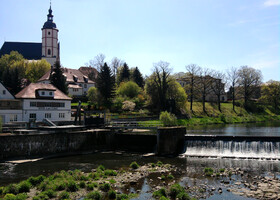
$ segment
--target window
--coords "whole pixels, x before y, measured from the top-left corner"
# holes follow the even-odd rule
[[[49,92],[49,95],[53,95],[53,93],[51,92]]]
[[[44,95],[45,95],[45,92],[43,90],[41,94]]]
[[[13,122],[17,121],[17,115],[10,115],[10,122]]]
[[[51,51],[52,50],[48,49],[48,55],[51,55]]]
[[[48,32],[48,36],[49,35],[52,33]]]
[[[30,113],[30,114],[29,118],[32,119],[36,119],[36,113]]]
[[[73,88],[73,92],[78,92],[78,89],[77,88]]]
[[[3,90],[3,95],[7,94],[6,93],[6,90]]]
[[[36,105],[36,102],[30,102],[30,107],[36,107],[37,103]]]
[[[87,84],[84,84],[84,88],[87,88]]]
[[[45,118],[51,118],[51,113],[45,113]]]
[[[59,113],[59,118],[65,118],[65,113]]]

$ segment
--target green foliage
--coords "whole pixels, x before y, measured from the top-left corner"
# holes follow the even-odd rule
[[[67,184],[67,191],[71,192],[75,192],[78,191],[79,188],[78,187],[77,183],[74,181],[69,181]]]
[[[95,182],[91,183],[89,183],[86,185],[86,189],[89,191],[94,190],[94,188],[98,187],[98,184]]]
[[[16,200],[16,195],[12,194],[7,194],[4,196],[4,200]]]
[[[105,171],[105,167],[103,165],[99,165],[97,169],[98,170]]]
[[[105,183],[101,185],[100,184],[99,189],[105,192],[108,192],[111,188],[111,187],[109,183]]]
[[[154,167],[152,168],[156,167],[156,164],[155,163],[151,163],[151,167]]]
[[[16,194],[14,195],[18,194],[18,188],[16,184],[9,184],[9,185],[5,187],[3,193],[6,194],[10,194],[8,193],[12,194]]]
[[[165,127],[176,126],[177,124],[177,119],[175,115],[170,113],[166,111],[162,112],[161,111],[160,118],[160,119]]]
[[[114,95],[115,91],[115,80],[110,68],[108,66],[105,62],[104,64],[101,68],[96,81],[96,87],[98,90],[102,99],[101,98],[101,103],[107,108],[111,107],[112,99]]]
[[[160,161],[159,161],[155,164],[160,167],[164,164]]]
[[[69,199],[70,195],[67,191],[64,191],[60,193],[58,197],[59,197],[59,200]]]
[[[204,174],[207,176],[209,176],[213,175],[214,171],[212,168],[205,168],[204,170]]]
[[[116,182],[116,180],[112,179],[111,179],[108,181],[112,184],[115,184]]]
[[[111,199],[116,199],[117,195],[116,191],[112,190],[111,189],[108,193],[108,198]]]
[[[133,71],[131,77],[132,75],[132,79],[139,87],[143,88],[144,84],[144,80],[142,75],[137,66]]]
[[[49,189],[43,192],[41,192],[49,197],[47,198],[52,198],[56,197],[57,193],[56,195],[56,192],[51,189]]]
[[[220,172],[221,173],[225,172],[225,168],[222,168],[219,170]]]
[[[139,95],[141,91],[141,89],[136,83],[132,81],[127,81],[129,82],[122,82],[118,88],[116,92],[118,96],[119,95],[125,97],[127,97],[131,99],[135,97],[137,97],[138,93]]]
[[[174,176],[172,174],[168,174],[170,175],[167,175],[167,179],[171,179],[169,180],[174,179]]]
[[[101,199],[101,194],[97,191],[93,191],[95,192],[91,192],[87,194],[86,199],[99,200]]]
[[[110,170],[108,169],[106,170],[105,170],[104,174],[107,176],[116,176],[117,174],[118,173],[114,170]]]
[[[191,200],[190,196],[185,192],[180,192],[176,197],[176,199],[181,200]]]
[[[19,183],[18,188],[19,193],[29,192],[32,185],[27,181],[21,181],[23,182]]]
[[[121,193],[123,194],[118,194],[117,196],[117,200],[124,200],[129,199],[128,195]]]
[[[27,63],[25,74],[25,78],[26,78],[31,82],[35,83],[36,82],[49,70],[50,70],[51,66],[45,59],[42,59],[42,60],[30,62]]]
[[[66,83],[66,78],[64,77],[62,69],[59,61],[57,61],[54,66],[53,72],[50,77],[50,80],[53,85],[61,91],[66,94],[68,93],[68,89]]]
[[[85,188],[86,186],[86,185],[85,181],[81,181],[79,184],[80,189],[81,188]]]
[[[161,198],[162,196],[167,197],[167,193],[165,188],[162,188],[154,192],[153,193],[153,197],[156,198]]]
[[[177,184],[173,184],[170,189],[169,191],[169,195],[173,198],[178,197],[176,196],[182,192],[184,192],[184,189],[181,185]]]
[[[130,168],[134,169],[138,169],[139,168],[139,164],[135,161],[134,161],[130,164]]]
[[[89,102],[94,104],[97,105],[95,106],[100,105],[101,101],[100,102],[101,96],[101,95],[96,87],[90,87],[87,93],[87,95]]]
[[[158,199],[161,200],[168,200],[170,199],[164,196],[162,196]]]
[[[127,64],[128,63],[124,63],[123,67],[121,68],[119,77],[118,82],[118,84],[122,82],[124,82],[129,81],[130,77],[130,73],[129,68]]]

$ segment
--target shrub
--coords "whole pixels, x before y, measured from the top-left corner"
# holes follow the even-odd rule
[[[181,185],[177,184],[173,184],[170,189],[169,194],[172,198],[175,198],[179,193],[184,192],[184,189]]]
[[[135,108],[136,104],[134,102],[126,100],[126,101],[123,102],[122,109],[126,111],[133,111]]]
[[[128,195],[124,194],[120,194],[118,195],[117,196],[117,200],[124,200],[129,199]]]
[[[81,181],[79,184],[80,189],[81,188],[85,188],[86,186],[86,185],[85,181]]]
[[[99,189],[105,192],[108,192],[111,188],[111,187],[109,183],[105,183],[101,185],[100,184]]]
[[[190,196],[185,192],[180,192],[176,197],[176,199],[181,200],[191,200]]]
[[[77,182],[71,181],[67,183],[67,191],[74,192],[75,192],[79,189],[77,184],[75,183]]]
[[[116,199],[117,194],[114,190],[110,190],[108,193],[109,200],[110,199]]]
[[[156,164],[155,163],[151,163],[151,167],[154,167],[152,168],[156,167]]]
[[[101,198],[101,194],[97,191],[92,192],[88,193],[86,197],[88,198],[86,199],[100,200]]]
[[[161,196],[159,200],[169,200],[167,197],[163,196],[162,197]]]
[[[139,167],[138,163],[134,161],[134,162],[131,163],[130,166],[132,169],[138,169]]]
[[[55,184],[55,188],[53,188],[57,191],[60,191],[65,190],[67,186],[65,181],[59,181],[59,182]]]
[[[108,181],[112,184],[116,183],[117,182],[113,179],[111,179]]]
[[[164,127],[176,126],[177,124],[177,119],[175,115],[170,113],[166,111],[162,112],[161,112],[160,116],[160,120],[162,121]]]
[[[4,191],[4,187],[0,187],[0,195],[2,195]]]
[[[164,164],[160,161],[159,161],[155,164],[160,167]]]
[[[34,186],[38,185],[39,184],[44,181],[46,177],[42,175],[35,177],[30,177],[27,181],[33,185]]]
[[[56,197],[56,191],[55,193],[54,191],[50,189],[42,193],[48,196],[49,198],[53,198]]]
[[[86,187],[88,191],[92,190],[96,187],[98,187],[98,184],[94,182],[95,183],[90,183],[86,185]]]
[[[98,170],[105,171],[105,167],[103,165],[99,165],[97,169]]]
[[[174,176],[172,174],[168,174],[170,175],[167,175],[167,179],[174,179]]]
[[[46,194],[43,192],[38,195],[34,197],[33,196],[33,200],[47,200],[50,198],[46,195],[48,194]]]
[[[219,170],[221,174],[222,173],[226,171],[224,170],[226,169],[222,168]]]
[[[117,174],[118,173],[114,170],[111,170],[107,169],[109,170],[105,170],[105,172],[104,172],[106,176],[116,176]]]
[[[18,188],[16,184],[11,184],[9,185],[4,188],[4,192],[2,193],[6,194],[10,193],[8,194],[14,194],[15,196],[18,192]]]
[[[4,200],[16,200],[16,196],[13,194],[7,194],[4,196]]]
[[[206,176],[210,176],[213,175],[214,170],[211,168],[206,168],[205,167],[204,172]]]
[[[166,191],[166,189],[164,188],[162,188],[154,192],[153,193],[153,197],[155,198],[159,198],[163,196],[166,197],[167,196]]]
[[[70,196],[68,192],[64,191],[59,194],[59,198],[60,200],[69,199]]]
[[[21,181],[23,182],[19,183],[18,188],[19,193],[29,192],[31,187],[31,184],[27,181]]]

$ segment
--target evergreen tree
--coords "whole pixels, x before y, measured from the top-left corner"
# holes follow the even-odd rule
[[[142,75],[137,66],[133,72],[132,77],[132,78],[135,83],[140,87],[143,88],[144,84],[144,80]]]
[[[129,81],[130,77],[130,71],[128,66],[127,63],[124,63],[123,68],[120,74],[120,82],[119,80],[120,84],[122,82]]]
[[[64,93],[66,94],[68,93],[68,89],[66,83],[66,79],[63,74],[60,63],[61,62],[57,61],[54,66],[54,68],[53,72],[50,76],[50,80],[53,85]]]
[[[12,73],[11,76],[12,84],[11,89],[11,93],[13,94],[17,94],[21,89],[21,79],[19,75],[19,70],[16,66],[16,68],[14,68]]]
[[[111,70],[108,66],[106,62],[105,62],[103,66],[100,68],[100,72],[98,75],[97,81],[96,82],[96,86],[102,98],[102,103],[106,108],[110,108],[112,101],[113,96],[114,98],[115,90],[115,80],[113,74]]]

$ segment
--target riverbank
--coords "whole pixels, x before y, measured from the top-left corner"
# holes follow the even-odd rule
[[[118,169],[107,169],[102,165],[90,170],[90,172],[84,172],[80,170],[72,170],[56,172],[47,176],[41,175],[35,177],[33,176],[18,183],[14,183],[0,188],[0,198],[7,200],[24,200],[71,199],[78,199],[82,198],[91,199],[159,199],[163,200],[168,199],[189,200],[215,198],[224,196],[235,197],[233,199],[251,198],[258,199],[280,199],[280,179],[275,174],[269,173],[265,176],[259,175],[253,175],[248,171],[238,168],[213,168],[207,167],[194,172],[201,175],[190,175],[190,172],[170,164],[164,164],[160,161],[153,163],[148,163],[141,166],[134,161],[128,166],[124,166]],[[200,180],[205,180],[203,184]],[[185,173],[189,173],[188,177]],[[193,180],[192,184],[190,180]]]

